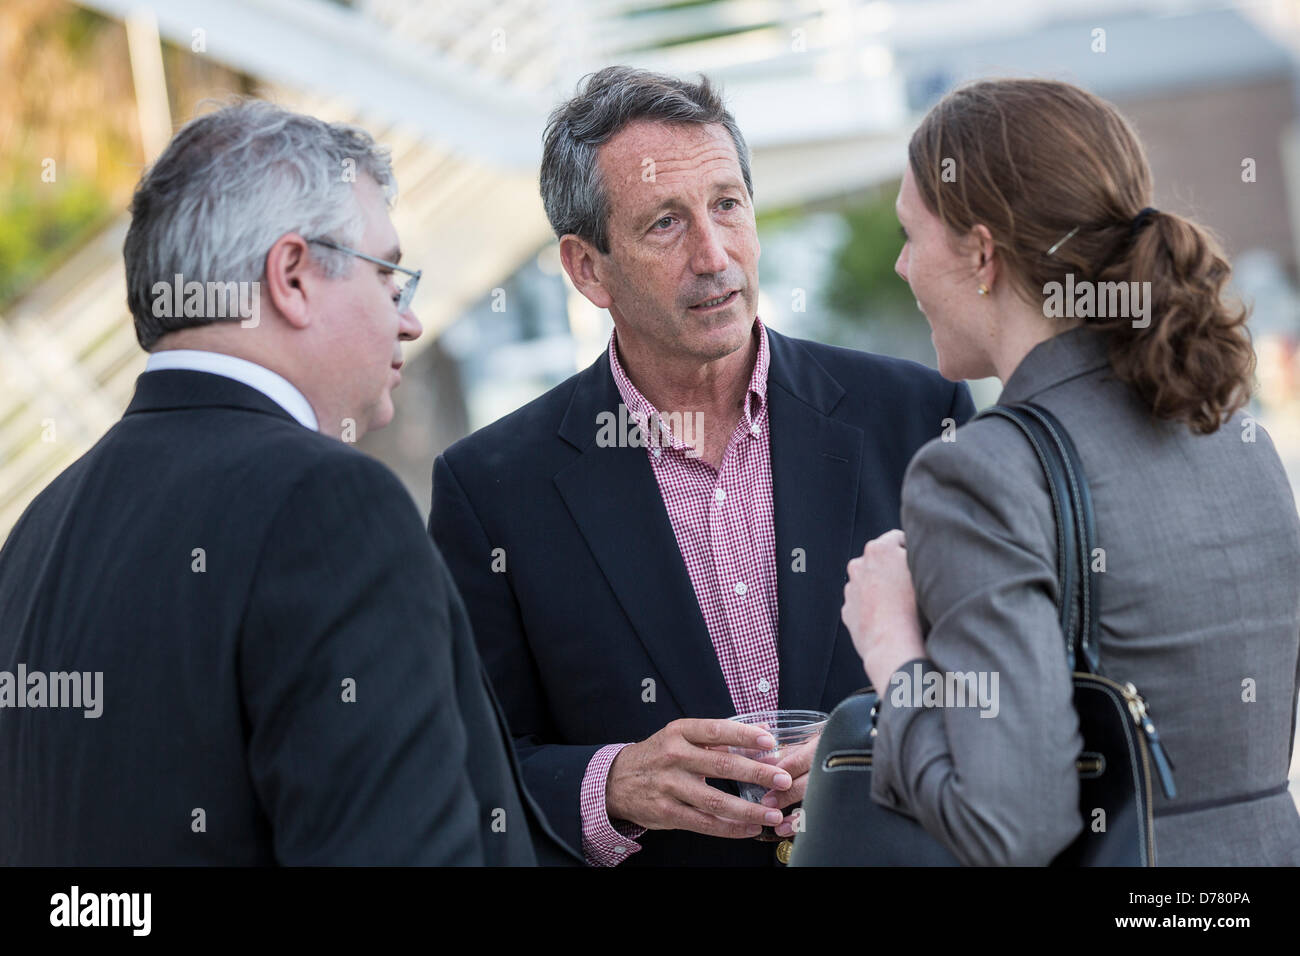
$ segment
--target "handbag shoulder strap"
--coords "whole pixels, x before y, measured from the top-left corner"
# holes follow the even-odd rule
[[[1091,569],[1095,537],[1095,524],[1090,493],[1079,456],[1068,433],[1055,416],[1040,406],[1030,403],[993,406],[975,417],[1001,417],[1014,423],[1030,442],[1045,475],[1056,521],[1058,580],[1058,610],[1066,645],[1067,662],[1070,669],[1096,674],[1099,668],[1099,631],[1097,583]]]
[[[1095,535],[1095,521],[1089,489],[1078,452],[1063,425],[1046,409],[1029,402],[990,408],[976,417],[1001,416],[1017,425],[1033,447],[1046,476],[1056,518],[1060,590],[1059,607],[1066,644],[1068,668],[1100,676],[1098,579],[1094,578],[1091,565]],[[1165,797],[1172,799],[1176,796],[1172,765],[1154,725],[1135,687],[1129,682],[1130,710],[1145,738]],[[1134,710],[1133,699],[1141,706]]]

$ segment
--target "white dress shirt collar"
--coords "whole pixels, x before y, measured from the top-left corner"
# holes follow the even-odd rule
[[[233,379],[251,387],[273,400],[305,427],[313,431],[318,431],[318,422],[313,409],[303,394],[284,377],[260,365],[244,359],[218,352],[189,349],[162,350],[149,355],[145,372],[178,369],[206,372]]]

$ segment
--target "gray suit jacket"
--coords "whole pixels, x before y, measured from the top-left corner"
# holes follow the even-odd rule
[[[1178,797],[1167,801],[1153,780],[1157,863],[1161,865],[1300,865],[1300,817],[1289,793],[1186,812],[1188,804],[1231,800],[1285,783],[1294,741],[1300,659],[1300,521],[1286,475],[1268,435],[1240,413],[1209,437],[1151,417],[1128,387],[1112,376],[1101,338],[1080,327],[1033,348],[1007,382],[999,402],[1035,401],[1056,415],[1068,429],[1084,462],[1096,513],[1097,544],[1105,553],[1100,581],[1101,671],[1119,682],[1132,681],[1144,697],[1174,766]],[[932,440],[916,454],[905,477],[901,515],[930,661],[942,672],[983,672],[997,707],[905,707],[882,691],[872,798],[914,815],[964,862],[972,864],[1046,864],[1081,830],[1075,760],[1081,745],[1056,609],[1055,525],[1045,481],[1027,439],[1008,421],[984,418],[956,430],[955,441]]]

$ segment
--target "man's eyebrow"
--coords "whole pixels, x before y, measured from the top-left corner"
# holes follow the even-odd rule
[[[685,208],[688,204],[680,195],[671,195],[665,197],[637,212],[636,217],[637,221],[644,220],[647,224],[657,221],[662,211]],[[709,189],[712,194],[738,190],[748,195],[742,180],[729,178],[722,178],[711,183]]]
[[[379,257],[391,262],[395,264],[400,263],[402,252],[400,246],[396,246]]]

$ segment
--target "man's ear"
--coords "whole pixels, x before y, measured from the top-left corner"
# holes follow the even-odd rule
[[[991,291],[1000,272],[1000,261],[996,255],[996,248],[989,229],[984,224],[977,224],[972,229],[969,235],[972,263],[977,281],[986,285]]]
[[[265,293],[276,310],[293,328],[306,328],[310,323],[309,299],[316,291],[320,276],[310,258],[307,240],[295,233],[287,233],[275,242],[268,253],[265,262]]]
[[[561,261],[566,272],[576,288],[598,308],[609,308],[613,301],[608,291],[599,278],[597,267],[597,257],[601,255],[592,245],[574,234],[567,234],[560,239],[559,249]]]

